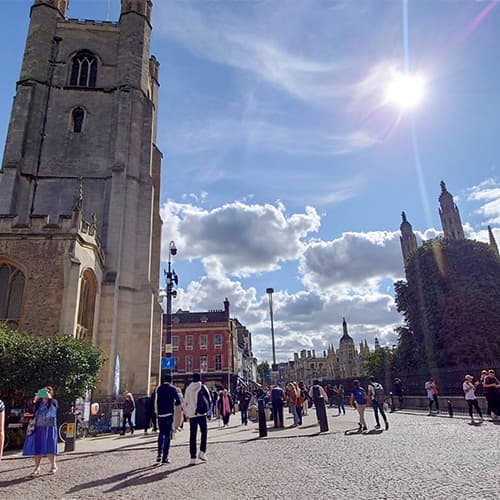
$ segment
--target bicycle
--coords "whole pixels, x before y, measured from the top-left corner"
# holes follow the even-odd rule
[[[105,419],[105,414],[101,413],[99,417],[95,419],[95,421],[90,423],[88,431],[88,434],[92,436],[96,436],[97,434],[106,433],[110,432],[110,427],[106,424]]]
[[[76,421],[75,438],[80,439],[86,437],[88,430],[88,424],[84,421],[79,412],[74,415],[76,415]],[[67,428],[68,422],[63,422],[58,429],[58,434],[60,439],[63,443],[66,441],[67,433]]]

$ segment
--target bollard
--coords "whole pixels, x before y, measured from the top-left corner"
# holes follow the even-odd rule
[[[264,401],[262,398],[258,400],[258,411],[259,433],[259,437],[266,437],[267,435],[267,427],[264,406]]]
[[[390,411],[391,413],[395,412],[396,408],[395,409],[394,395],[391,391],[390,393],[390,398],[391,404]]]
[[[329,428],[327,418],[326,407],[324,398],[317,398],[314,402],[320,427],[320,432],[328,432]]]
[[[66,414],[65,423],[66,421],[66,434],[65,441],[64,452],[70,452],[75,450],[76,430],[76,414],[71,411]]]
[[[448,400],[447,403],[448,411],[450,418],[453,418],[453,411],[452,404],[450,400]]]

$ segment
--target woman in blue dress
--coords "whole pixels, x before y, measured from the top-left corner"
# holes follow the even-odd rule
[[[58,406],[57,400],[52,397],[53,391],[51,387],[44,387],[37,392],[34,399],[34,412],[35,426],[33,432],[27,436],[24,444],[23,453],[24,456],[35,456],[35,467],[31,475],[36,476],[40,475],[40,464],[43,456],[47,456],[51,465],[50,474],[54,474],[57,470],[56,462],[57,448],[57,423],[56,418]]]

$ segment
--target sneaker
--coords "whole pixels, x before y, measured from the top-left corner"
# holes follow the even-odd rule
[[[164,464],[169,464],[170,462],[169,458],[168,457],[164,457],[166,458],[163,458],[161,463]]]
[[[380,425],[378,423],[375,427],[375,429],[380,429]]]
[[[204,462],[208,461],[207,460],[207,457],[205,452],[200,451],[199,456],[198,454],[198,458]]]
[[[389,428],[389,424],[387,420],[385,423],[385,430],[388,430]]]
[[[368,430],[366,426],[365,425],[362,429],[363,431],[367,431]]]
[[[161,462],[161,455],[158,455],[156,459],[156,462],[159,463]]]
[[[192,458],[189,463],[189,465],[196,465],[197,463],[196,458]]]

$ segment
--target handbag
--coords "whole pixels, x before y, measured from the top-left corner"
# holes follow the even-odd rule
[[[26,435],[28,436],[31,436],[35,430],[35,420],[34,418],[29,421],[26,431]]]

